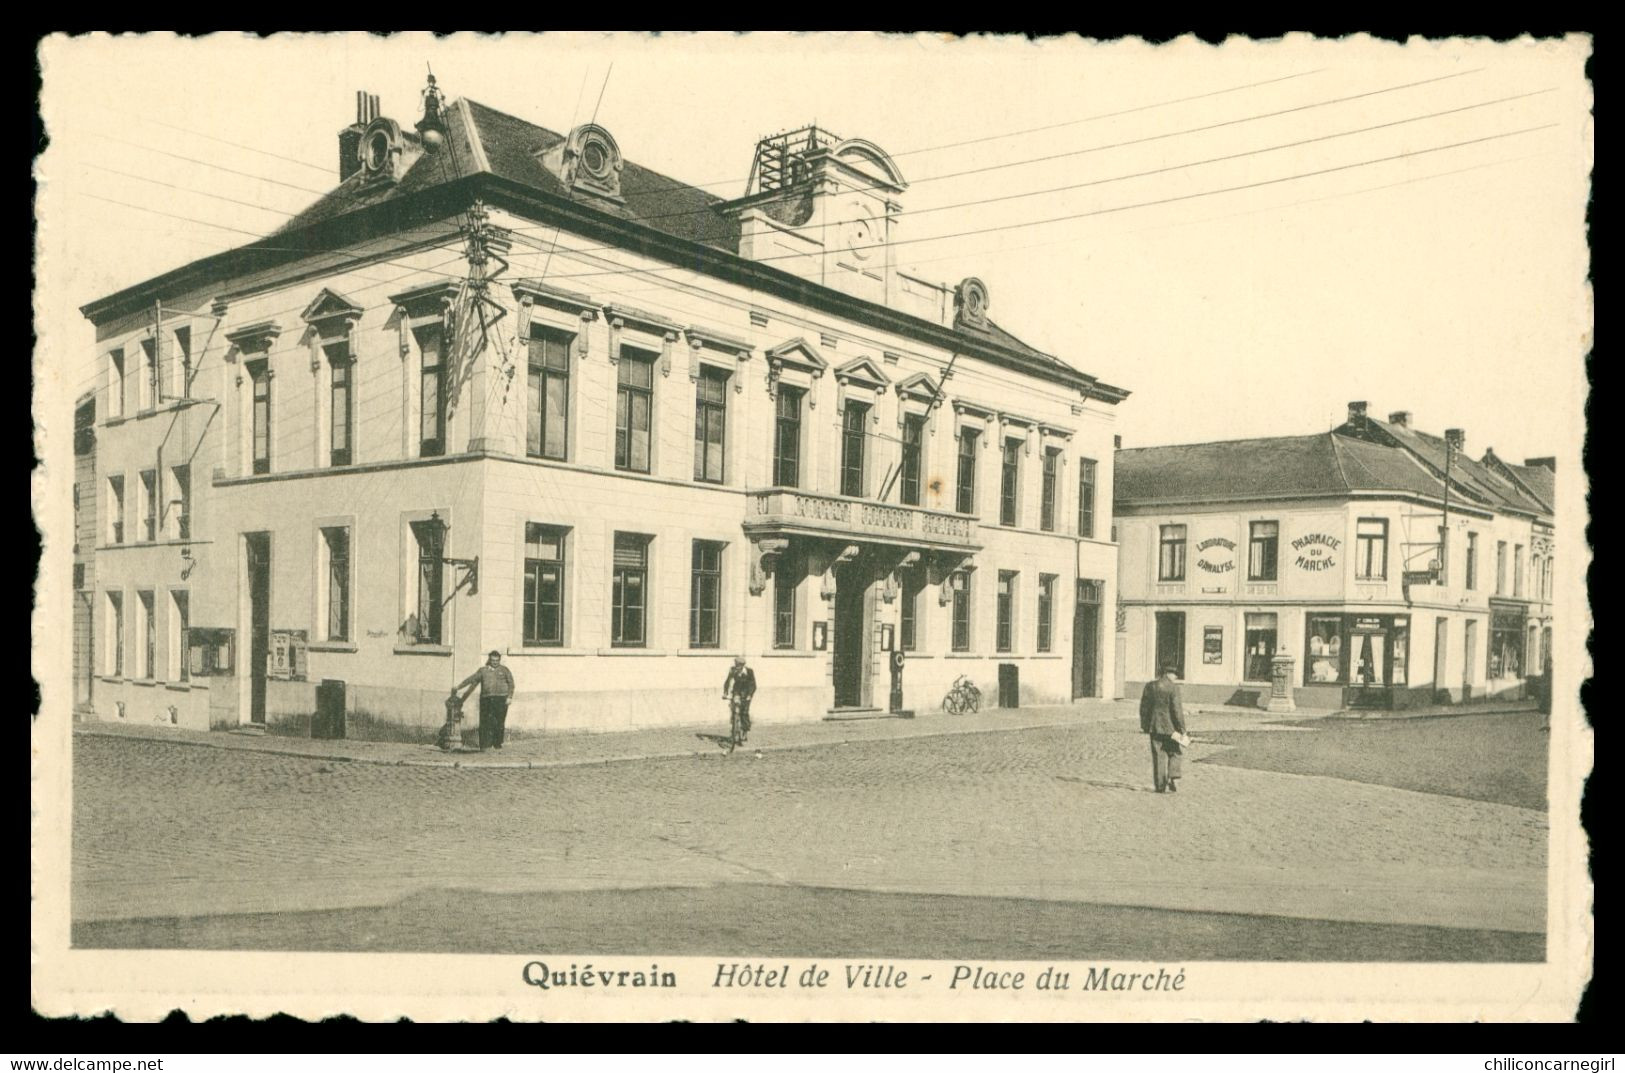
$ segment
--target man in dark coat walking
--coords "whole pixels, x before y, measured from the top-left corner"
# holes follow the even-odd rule
[[[458,686],[456,692],[470,692],[477,685],[481,691],[479,733],[479,746],[482,751],[488,747],[501,750],[505,737],[505,722],[509,701],[515,690],[513,675],[502,665],[500,652],[494,650],[489,653],[487,664],[478,669]]]
[[[1149,738],[1156,792],[1177,792],[1177,780],[1182,777],[1181,758],[1182,750],[1174,735],[1184,736],[1186,732],[1179,687],[1172,666],[1166,666],[1160,669],[1159,678],[1145,685],[1140,706],[1141,729]]]

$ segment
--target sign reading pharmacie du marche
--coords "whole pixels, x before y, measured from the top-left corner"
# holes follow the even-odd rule
[[[1333,569],[1336,564],[1336,553],[1340,547],[1341,539],[1322,533],[1309,533],[1292,541],[1292,547],[1296,554],[1295,564],[1298,568],[1312,572],[1319,572]]]

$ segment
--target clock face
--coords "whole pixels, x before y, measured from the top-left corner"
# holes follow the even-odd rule
[[[878,252],[877,247],[884,242],[883,232],[872,211],[865,205],[855,203],[848,207],[848,218],[843,227],[843,241],[848,251],[858,260],[868,260]]]

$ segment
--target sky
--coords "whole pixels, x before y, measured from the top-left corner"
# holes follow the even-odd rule
[[[991,318],[1024,340],[1133,393],[1117,412],[1125,447],[1313,432],[1339,425],[1350,400],[1367,400],[1374,415],[1407,409],[1421,429],[1465,428],[1470,453],[1577,460],[1591,329],[1584,222],[1593,144],[1585,42],[1232,41],[1224,45],[859,35],[456,35],[284,35],[268,39],[219,34],[195,40],[162,35],[49,39],[42,47],[42,112],[50,147],[38,163],[39,364],[66,387],[93,386],[94,334],[79,305],[268,232],[337,183],[337,131],[353,119],[356,90],[378,94],[384,115],[411,125],[430,66],[449,98],[466,97],[561,132],[593,119],[612,133],[628,159],[727,197],[741,194],[758,138],[811,123],[887,149],[906,177],[897,260],[942,283],[974,275],[988,285]]]

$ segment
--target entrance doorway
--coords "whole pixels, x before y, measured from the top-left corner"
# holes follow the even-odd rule
[[[1098,675],[1099,625],[1101,594],[1103,583],[1096,580],[1078,579],[1077,584],[1073,629],[1072,698],[1100,696]]]
[[[266,723],[266,689],[268,665],[271,582],[271,558],[270,533],[245,533],[245,543],[249,612],[250,721],[258,726]]]
[[[837,566],[834,609],[833,654],[834,704],[837,709],[866,707],[868,700],[868,631],[867,627],[868,569],[860,563]]]
[[[1176,677],[1183,679],[1185,675],[1185,614],[1181,612],[1156,612],[1156,666],[1151,669],[1151,675],[1156,678],[1164,667],[1173,667]]]
[[[1350,660],[1350,673],[1352,690],[1351,707],[1387,708],[1391,706],[1389,634],[1383,630],[1357,629],[1351,633]]]

